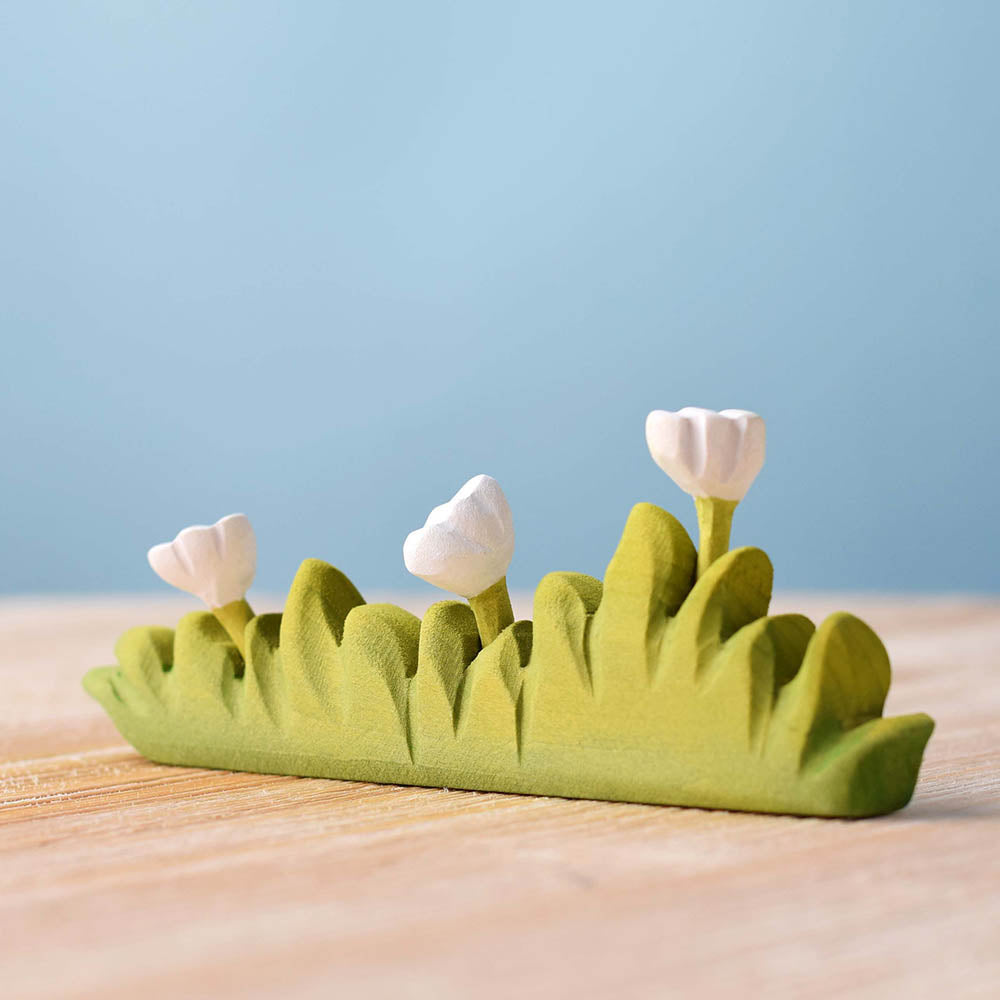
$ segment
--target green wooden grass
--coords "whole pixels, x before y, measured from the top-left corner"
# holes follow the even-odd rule
[[[925,714],[882,718],[890,677],[889,659],[879,638],[859,619],[839,612],[816,627],[802,615],[767,616],[772,580],[771,562],[759,548],[734,549],[714,562],[695,584],[696,550],[680,522],[653,504],[636,505],[603,582],[578,573],[550,573],[535,590],[533,621],[515,622],[483,649],[472,610],[465,602],[443,601],[431,607],[422,620],[391,604],[368,605],[343,573],[316,559],[302,563],[282,614],[259,615],[247,625],[245,662],[211,612],[189,613],[174,630],[159,627],[131,629],[115,647],[119,665],[90,670],[83,683],[139,752],[162,763],[357,780],[820,816],[868,816],[897,810],[910,800],[933,721]]]

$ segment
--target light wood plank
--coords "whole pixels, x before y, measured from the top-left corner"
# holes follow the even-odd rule
[[[914,802],[894,817],[853,822],[783,818],[203,771],[152,765],[130,750],[78,683],[87,667],[110,661],[114,638],[129,625],[173,621],[190,606],[180,599],[0,600],[0,981],[4,998],[227,997],[570,997],[760,996],[779,997],[997,996],[1000,971],[1000,602],[983,599],[930,600],[788,595],[775,606],[819,616],[843,606],[869,620],[887,642],[895,669],[888,712],[929,711],[938,721]]]

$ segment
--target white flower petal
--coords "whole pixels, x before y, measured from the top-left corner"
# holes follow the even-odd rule
[[[410,533],[403,545],[404,562],[409,572],[441,588],[468,598],[477,596],[502,578],[508,569],[514,551],[514,532],[512,514],[502,489],[492,477],[481,474],[468,481],[451,500],[432,509],[423,527]]]
[[[220,607],[243,598],[253,581],[256,568],[256,543],[253,530],[247,517],[242,514],[231,514],[208,526],[197,525],[183,529],[173,541],[153,546],[148,553],[148,560],[154,571],[164,580],[177,588],[198,596],[210,607]]]
[[[709,497],[741,501],[763,465],[765,454],[765,423],[759,415],[745,410],[725,410],[720,412],[694,407],[686,407],[676,412],[658,410],[650,413],[646,422],[646,440],[653,459],[684,491],[696,497]]]

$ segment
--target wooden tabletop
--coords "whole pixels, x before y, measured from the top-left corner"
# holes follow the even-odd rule
[[[914,801],[898,815],[861,821],[817,820],[349,783],[176,768],[150,764],[131,749],[79,685],[86,668],[109,662],[116,635],[133,624],[171,624],[192,605],[180,599],[0,600],[0,995],[11,1000],[51,998],[394,997],[613,998],[686,996],[797,997],[1000,997],[1000,601],[981,599],[882,599],[843,596],[778,599],[778,610],[802,610],[816,618],[843,607],[870,621],[887,643],[895,671],[886,714],[925,710],[937,719]]]

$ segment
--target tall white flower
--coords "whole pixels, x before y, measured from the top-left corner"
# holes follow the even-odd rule
[[[765,457],[765,423],[759,415],[745,410],[729,409],[719,412],[696,407],[686,407],[676,412],[656,410],[647,415],[646,440],[653,459],[684,491],[695,497],[711,497],[738,502],[743,498],[762,467]]]
[[[206,602],[243,652],[243,629],[253,615],[245,596],[254,579],[256,568],[256,539],[249,520],[244,514],[231,514],[209,526],[197,525],[182,529],[173,541],[153,546],[148,552],[148,561],[155,572],[164,580],[177,588],[197,596]]]
[[[410,533],[403,545],[404,562],[409,572],[431,583],[468,599],[476,615],[484,645],[514,620],[504,578],[513,555],[515,538],[511,510],[499,483],[490,476],[480,475],[471,479],[446,503],[435,507],[429,514],[423,527]]]
[[[646,441],[653,459],[683,490],[694,497],[698,516],[700,537],[698,560],[699,578],[712,562],[728,550],[733,512],[762,468],[765,457],[765,424],[760,416],[749,411],[730,409],[719,412],[695,407],[686,407],[676,412],[657,410],[650,413],[646,421]]]

